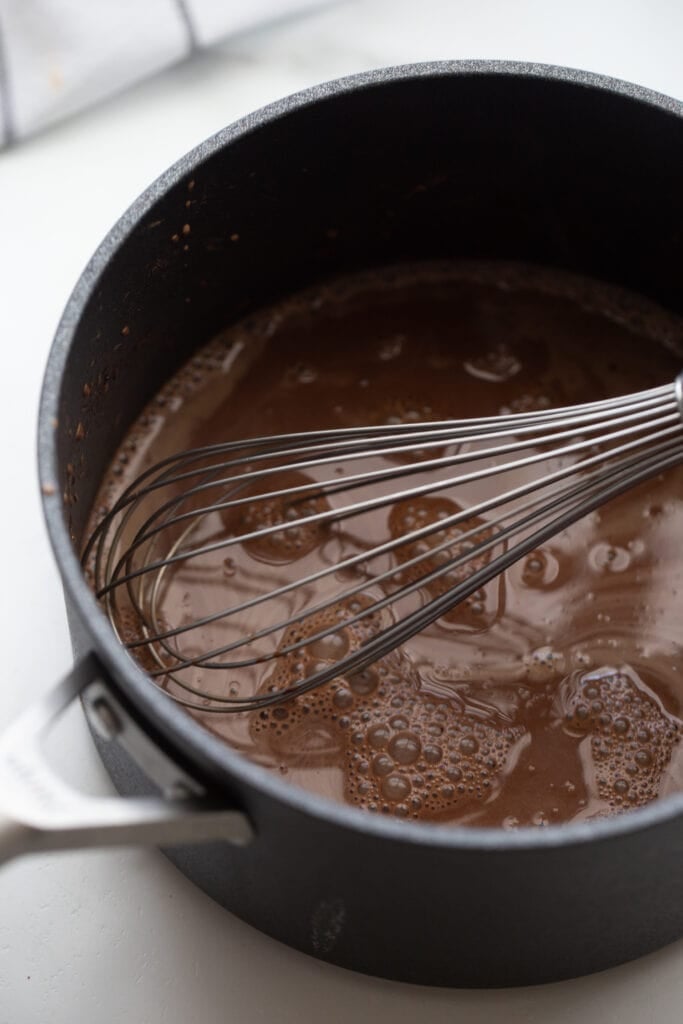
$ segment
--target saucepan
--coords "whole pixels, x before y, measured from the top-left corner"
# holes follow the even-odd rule
[[[601,969],[655,949],[683,934],[683,795],[674,795],[614,819],[508,832],[390,820],[310,794],[250,762],[212,736],[160,691],[120,645],[83,577],[78,552],[99,481],[127,428],[164,381],[217,331],[268,302],[340,272],[423,258],[504,258],[571,270],[632,289],[683,314],[683,105],[638,87],[586,73],[537,65],[465,61],[400,67],[322,85],[268,107],[222,131],[179,161],[136,201],[98,248],[68,301],[47,365],[39,421],[39,468],[47,526],[64,585],[76,667],[42,702],[27,711],[1,741],[0,840],[3,858],[35,850],[128,843],[158,844],[187,877],[240,918],[301,951],[352,969],[403,981],[455,986],[501,986],[550,981]],[[73,793],[45,767],[41,742],[60,710],[80,695],[102,759],[120,795],[100,800]]]

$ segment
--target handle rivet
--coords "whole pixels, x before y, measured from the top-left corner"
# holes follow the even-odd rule
[[[176,800],[187,800],[191,798],[193,794],[188,786],[183,781],[175,781],[163,791],[167,799]]]
[[[97,731],[103,739],[110,741],[122,732],[123,726],[118,716],[106,699],[101,696],[92,701],[90,706],[92,713],[92,722]]]

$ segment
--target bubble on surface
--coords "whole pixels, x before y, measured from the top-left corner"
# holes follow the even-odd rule
[[[336,632],[319,638],[307,646],[307,651],[311,657],[330,660],[336,660],[344,656],[348,650],[348,640],[346,636],[343,632]]]
[[[485,352],[472,357],[464,361],[463,366],[467,373],[478,379],[493,383],[501,383],[510,379],[519,373],[522,368],[522,363],[505,343],[498,343]]]
[[[628,569],[632,561],[632,554],[626,548],[601,542],[593,545],[588,554],[588,563],[594,571],[601,572],[620,573]]]
[[[310,384],[316,381],[318,375],[316,369],[308,364],[299,364],[292,368],[291,375],[294,381],[299,384]]]
[[[565,674],[565,658],[563,654],[549,645],[538,648],[523,657],[523,663],[527,680],[532,683],[545,683]]]
[[[381,342],[379,346],[378,353],[379,359],[385,362],[396,359],[401,353],[406,339],[404,334],[398,333]]]
[[[507,415],[534,412],[552,408],[552,401],[546,396],[525,393],[513,399],[508,403],[500,407],[499,411],[500,415]]]
[[[539,549],[528,556],[522,564],[522,581],[524,585],[532,589],[544,589],[552,587],[560,575],[560,564],[557,556],[552,551]]]
[[[429,421],[434,417],[434,411],[431,405],[417,399],[403,398],[385,399],[381,406],[376,419],[381,423],[388,426],[417,423]]]
[[[379,676],[376,670],[372,667],[367,668],[352,674],[347,677],[348,684],[354,693],[361,696],[366,696],[374,692],[379,684]]]
[[[233,536],[238,537],[273,527],[282,527],[270,533],[242,542],[242,547],[253,559],[272,564],[279,564],[296,561],[318,548],[329,536],[329,526],[323,522],[300,522],[310,517],[329,511],[329,504],[324,496],[315,494],[309,495],[304,491],[297,495],[276,496],[252,501],[240,506],[223,510],[222,517],[225,525]],[[313,479],[302,472],[287,470],[266,478],[268,482],[261,485],[261,492],[285,490],[308,485],[314,490],[317,485]]]
[[[390,755],[396,763],[404,765],[415,763],[419,758],[421,751],[421,743],[419,737],[414,733],[407,731],[403,731],[392,737],[388,745],[388,751]]]
[[[656,798],[664,771],[681,736],[682,723],[665,709],[657,696],[631,667],[623,666],[619,668],[606,667],[587,673],[578,671],[569,676],[559,688],[557,703],[564,720],[564,728],[573,735],[590,737],[590,749],[599,795],[615,809],[627,809],[645,804]]]
[[[409,538],[392,553],[397,563],[401,568],[400,575],[402,584],[413,583],[444,567],[447,562],[462,555],[470,555],[463,563],[452,567],[423,586],[431,600],[440,597],[487,565],[500,548],[492,547],[482,552],[469,554],[478,545],[492,540],[496,533],[482,518],[472,516],[454,524],[443,526],[426,536],[411,540],[409,535],[416,530],[436,524],[464,511],[460,506],[450,499],[439,497],[422,497],[398,502],[392,507],[388,519],[389,532],[393,539]],[[479,589],[442,616],[444,622],[481,629],[491,625],[497,610],[495,600],[497,580],[488,587]],[[405,564],[418,557],[419,561],[412,566]],[[444,550],[435,550],[445,544]]]
[[[376,807],[389,814],[423,820],[445,819],[458,808],[478,805],[489,798],[491,790],[503,772],[508,753],[524,732],[520,726],[481,721],[476,715],[467,713],[459,700],[437,700],[422,690],[418,673],[405,654],[396,650],[371,668],[374,686],[355,688],[342,678],[294,699],[288,706],[287,732],[272,731],[276,709],[266,709],[250,719],[250,731],[256,746],[287,759],[287,763],[314,766],[342,763],[345,798],[368,811]],[[305,648],[280,658],[274,671],[268,675],[261,689],[285,689],[307,674],[309,657]],[[381,617],[373,612],[371,623],[343,624],[350,652],[358,649],[364,638],[380,628]],[[283,638],[282,645],[312,634],[327,621],[340,621],[337,608],[299,624],[294,632]],[[371,599],[364,594],[342,607],[342,620],[351,613],[350,604],[367,605]]]
[[[130,644],[140,640],[146,635],[140,618],[136,610],[131,606],[118,606],[117,611],[117,626],[120,638],[124,644]],[[152,650],[150,645],[144,644],[135,647],[132,652],[136,659],[145,670],[152,672],[159,669],[159,664]],[[154,650],[156,654],[165,665],[171,665],[173,660],[159,643],[155,643]],[[169,624],[161,616],[157,620],[159,632],[162,633],[169,629]],[[167,642],[172,649],[174,645],[173,639],[169,639]]]

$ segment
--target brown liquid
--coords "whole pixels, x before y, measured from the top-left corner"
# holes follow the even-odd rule
[[[640,486],[565,531],[399,650],[364,672],[335,682],[280,709],[236,715],[193,712],[202,724],[254,760],[308,789],[379,812],[418,819],[490,826],[540,825],[617,813],[683,787],[681,744],[683,685],[679,641],[683,608],[683,469]],[[171,380],[133,428],[103,482],[93,520],[144,467],[178,449],[264,434],[378,423],[490,415],[604,398],[671,381],[680,368],[683,323],[632,296],[563,274],[499,265],[455,265],[365,274],[300,296],[226,331]],[[199,571],[177,571],[163,597],[163,621],[175,624],[215,609],[217,587],[249,595],[298,577],[455,508],[456,495],[445,493],[367,515],[359,528],[285,533],[205,559]],[[246,694],[284,687],[359,645],[381,622],[373,615],[272,664],[238,672],[196,672],[191,682],[201,691]],[[496,492],[490,479],[458,491],[457,502],[467,505]],[[277,520],[283,509],[256,512],[246,526]],[[214,523],[214,535],[236,528],[226,517]],[[342,621],[354,612],[348,601],[332,611]],[[303,621],[304,635],[311,636],[325,620]],[[208,630],[201,643],[217,645],[222,634]],[[135,636],[135,623],[121,621],[124,638]],[[411,556],[406,545],[398,563]]]

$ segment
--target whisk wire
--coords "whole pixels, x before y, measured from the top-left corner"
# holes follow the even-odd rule
[[[155,529],[147,530],[149,519],[135,537],[126,553],[117,563],[109,583],[97,593],[100,598],[110,589],[126,583],[140,574],[156,571],[166,565],[189,558],[196,558],[236,544],[245,544],[283,530],[282,524],[278,523],[186,551],[182,550],[158,562],[153,562],[124,575],[120,574],[125,561],[135,550],[156,533],[187,519],[203,517],[214,511],[222,511],[259,500],[289,498],[292,493],[297,493],[302,488],[294,487],[271,492],[252,498],[220,502],[188,512],[162,523]],[[330,521],[338,521],[401,501],[422,497],[433,492],[467,484],[496,474],[529,467],[548,458],[547,453],[541,452],[524,459],[487,467],[449,480],[438,479],[427,484],[360,502],[350,504],[340,509],[334,508],[299,518],[296,526],[318,525]],[[517,450],[524,445],[513,445],[490,449],[426,463],[421,468],[425,471],[467,461],[476,461],[484,458],[493,459]],[[593,440],[585,440],[559,449],[553,453],[555,458],[573,455],[592,446]],[[334,492],[319,484],[309,485],[306,489],[314,488],[314,496],[323,496],[349,489],[356,484],[356,478],[351,477]],[[672,423],[675,431],[680,425],[680,416],[675,412],[665,417],[650,421],[647,425],[648,430],[661,424]],[[604,435],[603,442],[616,440],[640,431],[642,427],[634,426]],[[165,511],[186,497],[166,502]],[[233,481],[219,480],[213,486],[227,485]],[[363,484],[377,481],[377,476],[372,474],[372,480],[363,480]],[[393,472],[386,479],[405,474]],[[158,509],[151,518],[156,518],[159,513]],[[648,437],[648,442],[660,436]],[[567,435],[562,434],[555,437],[561,439]],[[406,541],[398,540],[396,546]]]
[[[563,529],[627,489],[683,460],[682,395],[680,378],[672,385],[584,405],[478,419],[372,426],[233,441],[172,455],[142,472],[104,516],[86,542],[82,561],[92,570],[96,591],[117,633],[121,593],[140,620],[139,634],[125,641],[131,651],[147,650],[157,667],[148,671],[176,685],[171,697],[206,713],[257,709],[287,701],[337,677],[360,671],[433,623]],[[307,528],[333,527],[367,513],[430,497],[437,492],[460,498],[453,512],[343,557],[334,563],[198,617],[171,626],[160,619],[160,604],[177,568],[194,565],[233,548]],[[339,631],[371,619],[382,627],[343,657],[286,687],[243,697],[212,691],[186,674],[197,669],[230,672],[286,658]],[[263,625],[207,650],[183,653],[178,641],[209,626],[233,620],[237,632],[246,612],[278,607],[278,601],[310,592],[314,599],[287,613],[264,614]],[[462,501],[469,485],[507,474],[522,475],[523,481],[469,505]],[[280,513],[260,528],[230,529],[224,517],[275,503]],[[417,476],[429,477],[423,482],[335,505],[329,501],[349,493]],[[329,593],[315,594],[316,586],[342,574],[357,573],[360,578]],[[342,620],[310,630],[307,624],[336,606],[346,608]],[[398,459],[399,463],[363,471],[347,471],[366,459]],[[217,541],[202,536],[212,515],[224,526]],[[407,599],[423,596],[417,608],[386,624]],[[279,473],[319,475],[274,488]],[[257,650],[263,640],[275,641],[274,649]],[[467,471],[447,476],[442,474],[462,465]],[[363,595],[367,599],[354,610],[350,603]],[[309,513],[311,501],[326,504]]]
[[[548,509],[541,497],[537,497],[487,522],[487,530],[498,527],[510,517],[532,509],[537,509],[522,518],[517,518],[512,526],[502,528],[490,538],[455,556],[401,589],[402,598],[441,578],[467,562],[479,557],[549,514]],[[239,661],[213,663],[210,659],[244,646],[244,640],[238,640],[208,652],[192,660],[177,664],[176,669],[197,665],[219,669],[234,669],[265,662],[293,652],[333,633],[339,627],[333,626],[310,635],[291,645],[281,647],[277,652]],[[326,600],[250,634],[250,642],[265,637],[320,613],[342,600],[347,600],[363,592],[369,586],[366,579]],[[291,591],[299,586],[299,582],[293,582],[243,604],[155,636],[154,640],[158,642],[244,610]],[[571,485],[554,496],[553,508],[558,509],[594,487],[596,477],[592,476],[580,483]],[[396,602],[396,594],[390,594],[345,620],[345,625],[350,626]],[[403,572],[451,547],[453,540],[448,540],[400,564]],[[622,477],[643,462],[637,458],[622,462],[599,475],[602,482],[618,477]],[[396,566],[370,578],[373,585],[389,581],[396,573]],[[480,525],[458,536],[459,545],[482,532]],[[659,454],[669,454],[669,449],[682,450],[681,442],[677,440]],[[306,578],[308,582],[318,579],[331,571],[327,569]],[[517,497],[529,491],[528,486],[515,494],[508,492],[503,498]],[[478,590],[473,575],[471,589],[465,596]],[[477,507],[485,512],[493,502],[489,502]],[[148,642],[142,639],[128,646],[132,648]],[[426,530],[434,531],[435,527],[430,525],[419,532],[424,536]],[[555,475],[547,481],[552,484],[561,477]],[[441,529],[449,521],[443,520],[436,528]]]
[[[273,457],[321,450],[320,440],[336,439],[325,446],[325,450],[334,450],[337,455],[329,460],[333,462],[349,455],[352,450],[347,444],[365,444],[373,435],[381,438],[384,445],[393,446],[416,440],[422,450],[429,444],[437,444],[457,438],[459,443],[474,437],[478,440],[485,436],[520,436],[531,431],[537,431],[539,421],[548,430],[556,420],[564,426],[574,426],[579,432],[598,428],[598,424],[591,425],[578,410],[590,408],[571,406],[553,410],[544,410],[485,419],[442,421],[421,424],[418,430],[413,423],[283,435],[278,438],[257,438],[207,446],[167,457],[143,472],[125,490],[114,506],[93,531],[83,552],[83,560],[87,562],[93,546],[108,527],[109,520],[129,505],[136,505],[156,489],[182,483],[196,475],[206,473],[206,466],[171,475],[163,471],[179,463],[185,465],[217,454],[254,448],[266,448],[262,452],[218,463],[217,470]],[[617,405],[623,417],[630,410],[642,419],[647,417],[671,387],[664,386],[623,399],[610,399],[590,404],[591,416],[598,421],[611,417]],[[376,448],[355,453],[357,458],[389,453]],[[156,480],[142,488],[143,483],[156,475]],[[415,445],[406,445],[405,452],[412,452]],[[271,472],[282,472],[282,466],[273,468]],[[285,444],[296,445],[288,449]]]

